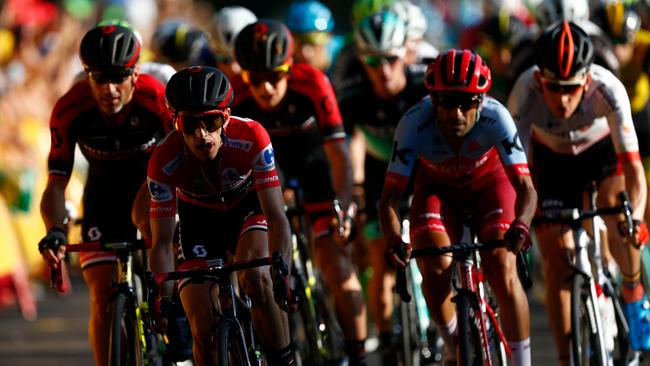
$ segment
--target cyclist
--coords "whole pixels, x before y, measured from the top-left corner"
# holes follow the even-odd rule
[[[535,210],[536,194],[528,170],[525,154],[521,146],[514,123],[506,108],[497,101],[485,95],[491,85],[490,70],[478,55],[468,50],[452,50],[444,53],[429,66],[425,81],[430,96],[413,107],[404,115],[397,128],[392,156],[388,169],[381,198],[379,216],[383,231],[390,248],[387,253],[393,264],[404,267],[409,256],[411,245],[403,243],[400,234],[399,200],[406,191],[409,179],[413,179],[413,199],[410,211],[411,243],[414,248],[447,246],[461,241],[464,210],[472,210],[475,219],[472,223],[480,241],[505,239],[510,247],[481,253],[485,275],[498,300],[506,338],[512,351],[512,365],[530,365],[530,337],[528,305],[526,295],[517,276],[515,255],[507,251],[517,252],[530,241],[528,228]],[[447,354],[454,349],[454,336],[457,320],[451,300],[451,257],[424,260],[418,263],[423,276],[423,291],[432,316],[446,344]]]
[[[640,284],[640,256],[637,244],[647,242],[647,229],[643,221],[646,198],[646,184],[628,99],[623,84],[610,72],[593,62],[594,47],[588,34],[574,23],[563,21],[548,28],[535,45],[536,65],[520,76],[510,96],[508,105],[530,154],[532,171],[539,194],[539,208],[543,213],[553,209],[582,208],[582,191],[594,180],[599,181],[598,205],[607,207],[617,204],[617,194],[625,189],[630,193],[633,209],[635,239],[623,239],[617,226],[622,217],[603,216],[607,228],[609,247],[623,275],[623,296],[626,317],[630,325],[630,342],[634,349],[648,348],[650,344],[650,323],[645,319],[650,313],[643,305],[648,301]],[[570,296],[567,279],[572,270],[566,260],[566,250],[574,247],[572,231],[561,225],[546,225],[535,230],[543,257],[546,276],[546,305],[561,363],[569,364],[570,319],[569,314]]]
[[[243,70],[241,75],[250,95],[233,108],[235,112],[247,115],[261,122],[268,131],[274,145],[280,172],[287,182],[290,178],[298,178],[304,191],[306,210],[314,213],[311,218],[315,242],[315,258],[333,295],[339,319],[346,341],[346,351],[352,365],[365,364],[366,312],[360,285],[351,258],[350,248],[347,244],[350,230],[352,217],[349,212],[344,219],[345,231],[332,230],[332,214],[313,212],[320,207],[330,207],[333,199],[337,196],[343,212],[349,211],[351,197],[351,165],[338,105],[331,86],[326,76],[320,71],[306,64],[293,64],[293,46],[290,32],[282,23],[270,20],[261,20],[244,28],[237,37],[235,44],[236,57]]]
[[[175,70],[179,70],[191,65],[205,65],[216,62],[209,46],[209,42],[207,34],[194,27],[190,24],[184,21],[178,20],[166,20],[157,27],[152,38],[151,47],[157,61],[171,65]]]
[[[295,63],[307,63],[324,72],[328,71],[333,61],[343,45],[344,41],[343,37],[333,34],[335,22],[332,14],[329,8],[319,1],[315,0],[306,0],[292,3],[287,10],[285,17],[285,22],[292,34],[294,42],[295,56]]]
[[[241,30],[247,25],[257,21],[256,15],[247,8],[240,6],[230,6],[220,9],[214,16],[211,31],[213,48],[216,54],[216,66],[225,73],[228,78],[233,82],[236,80],[235,75],[239,74],[241,70],[235,59],[234,48],[235,39]],[[235,89],[239,95],[239,85],[234,85]]]
[[[150,211],[153,240],[151,266],[153,273],[174,271],[172,244],[177,209],[180,220],[181,249],[179,256],[179,270],[195,267],[209,259],[224,258],[231,252],[238,259],[244,260],[267,256],[276,251],[282,251],[285,261],[290,259],[290,228],[284,212],[279,179],[275,169],[273,147],[265,130],[257,122],[231,115],[229,107],[233,99],[232,85],[223,73],[216,68],[195,66],[180,71],[171,78],[166,89],[167,103],[174,116],[176,131],[167,136],[154,151],[149,165],[148,182],[152,202]],[[290,343],[287,317],[273,301],[271,274],[261,269],[241,272],[239,276],[240,283],[253,301],[253,320],[256,332],[267,350],[267,359],[271,365],[293,365],[293,348]],[[215,318],[210,305],[217,289],[210,283],[191,283],[182,280],[179,286],[182,303],[189,318],[194,341],[193,354],[197,365],[216,364],[215,347],[211,340]],[[173,286],[169,283],[161,287],[160,308],[170,301]]]
[[[366,215],[362,233],[368,244],[369,262],[372,272],[368,285],[369,307],[380,338],[380,349],[385,363],[394,363],[395,352],[391,344],[392,336],[393,294],[394,278],[384,259],[386,244],[380,231],[377,216],[377,206],[381,193],[383,178],[390,159],[395,129],[400,118],[410,108],[428,94],[424,86],[425,65],[405,65],[406,45],[405,24],[394,12],[383,11],[366,18],[355,30],[355,41],[357,57],[361,65],[359,81],[346,82],[347,88],[339,94],[339,103],[347,129],[351,131],[350,150],[353,166],[355,191],[359,198]]]
[[[136,225],[145,237],[149,237],[148,220],[148,198],[145,182],[148,159],[155,145],[171,128],[171,119],[164,106],[164,87],[153,78],[139,73],[140,44],[132,31],[120,25],[108,25],[94,27],[86,33],[81,41],[80,56],[88,78],[75,84],[55,105],[50,122],[51,144],[49,159],[49,179],[42,198],[41,214],[48,233],[38,245],[44,259],[51,268],[57,268],[64,257],[66,240],[65,190],[72,170],[76,143],[89,163],[88,176],[84,191],[82,232],[84,241],[130,241],[136,239]],[[114,255],[102,252],[80,254],[82,273],[90,294],[90,314],[89,337],[96,365],[107,365],[111,313],[109,306],[113,289],[113,264],[116,259]]]

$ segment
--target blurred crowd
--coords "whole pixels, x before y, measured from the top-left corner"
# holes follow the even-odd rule
[[[238,73],[232,49],[233,29],[254,21],[258,17],[274,17],[286,23],[295,36],[296,62],[307,62],[324,71],[334,72],[347,44],[352,43],[352,30],[363,17],[394,1],[386,0],[359,0],[352,2],[325,0],[316,8],[309,8],[315,1],[291,1],[113,0],[0,0],[0,251],[0,306],[14,302],[16,283],[24,283],[27,278],[47,278],[36,245],[45,232],[38,209],[47,174],[46,162],[50,139],[49,120],[53,105],[71,86],[83,70],[78,54],[80,40],[85,31],[100,22],[124,22],[138,32],[145,51],[141,63],[151,63],[148,70],[164,83],[175,70],[190,64],[218,66],[227,73]],[[400,0],[404,5],[400,14],[408,25],[412,62],[426,63],[437,55],[438,50],[456,47],[475,49],[486,59],[493,73],[492,95],[503,102],[519,73],[532,64],[530,46],[543,27],[567,11],[574,20],[583,22],[597,41],[601,62],[625,80],[635,109],[645,108],[650,97],[647,74],[646,46],[650,40],[644,29],[650,24],[650,5],[644,1],[577,0],[571,1],[547,0]],[[82,157],[76,159],[77,170],[69,191],[70,209],[73,213],[81,198],[84,167]],[[331,75],[335,89],[340,92],[345,85],[337,85],[336,75]],[[308,22],[310,14],[317,14],[321,23]],[[646,82],[641,85],[636,81],[641,78]]]

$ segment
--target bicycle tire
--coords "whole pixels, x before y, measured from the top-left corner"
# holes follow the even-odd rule
[[[417,317],[414,298],[408,303],[400,301],[398,297],[397,306],[397,313],[399,314],[400,330],[398,353],[398,361],[401,361],[402,366],[419,366],[420,362],[415,340],[414,337],[414,332],[418,332],[414,325],[417,321]],[[407,289],[412,289],[412,279],[408,270],[405,272],[406,280]]]
[[[593,329],[594,320],[592,319],[599,311],[595,304],[596,299],[592,299],[589,284],[583,275],[577,274],[572,278],[571,297],[571,354],[573,365],[578,366],[604,366],[600,357],[602,347],[597,330]]]
[[[240,325],[235,321],[228,319],[223,319],[218,326],[218,347],[219,353],[218,357],[220,366],[251,366],[250,359],[248,354],[245,339]]]
[[[465,296],[457,296],[455,300],[456,302],[458,325],[458,343],[457,347],[458,355],[458,364],[462,366],[480,366],[484,364],[483,361],[479,331],[475,323],[475,319],[472,313],[472,309],[469,298]]]
[[[345,347],[343,333],[339,325],[336,317],[332,311],[321,289],[314,289],[313,294],[313,298],[316,306],[318,319],[318,328],[321,333],[323,342],[323,347],[321,350],[321,356],[325,359],[327,363],[337,362],[341,360],[345,357]]]
[[[127,295],[123,293],[118,293],[113,302],[113,315],[110,332],[109,359],[109,365],[114,366],[141,366],[145,364],[145,355],[143,351],[142,346],[137,336],[135,310],[135,306]]]

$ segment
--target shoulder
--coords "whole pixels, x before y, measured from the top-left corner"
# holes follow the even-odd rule
[[[165,86],[151,75],[141,74],[135,84],[135,91],[133,97],[134,102],[141,105],[150,110],[154,113],[160,115],[167,113],[166,108],[164,105],[165,95]]]
[[[486,96],[482,103],[479,120],[478,123],[490,126],[509,126],[513,125],[513,121],[510,113],[506,107],[501,103],[497,100],[491,97]]]
[[[270,140],[267,132],[260,123],[254,120],[247,118],[235,116],[231,116],[226,129],[227,140],[224,142],[228,147],[243,150],[247,152],[256,145],[265,144]]]
[[[611,71],[599,65],[593,64],[590,69],[591,80],[586,98],[591,94],[602,96],[605,101],[612,107],[620,105],[623,102],[628,101],[627,93],[623,84]]]
[[[434,118],[434,112],[430,97],[431,96],[427,96],[406,111],[406,112],[402,117],[398,125],[398,130],[400,135],[411,134],[419,134],[427,126],[431,125],[431,122]]]
[[[322,93],[324,90],[331,89],[331,83],[325,73],[307,64],[299,64],[301,63],[293,65],[289,82],[289,87],[307,94],[318,92]]]
[[[532,66],[522,73],[517,79],[510,93],[508,101],[508,109],[514,114],[525,108],[525,106],[530,104],[530,98],[541,92],[534,77],[536,70],[538,70],[537,66]]]
[[[96,104],[96,103],[87,80],[83,79],[72,86],[70,90],[57,101],[53,109],[52,118],[56,120],[71,120],[88,109]]]
[[[149,163],[149,175],[158,179],[165,176],[171,176],[178,168],[185,155],[182,138],[178,132],[175,130],[166,135],[166,137],[158,143],[151,156]]]

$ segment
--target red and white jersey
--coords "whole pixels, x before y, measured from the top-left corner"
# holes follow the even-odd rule
[[[241,198],[254,189],[262,189],[281,185],[275,167],[274,151],[267,132],[259,123],[253,120],[232,116],[224,128],[224,139],[214,165],[217,172],[207,172],[187,149],[180,132],[174,130],[156,147],[150,161],[148,171],[148,185],[151,196],[150,217],[167,217],[174,216],[176,212],[176,199],[222,211],[227,211],[238,203]],[[215,176],[219,179],[208,179]]]
[[[630,103],[624,86],[610,71],[594,63],[590,68],[591,80],[587,85],[581,102],[574,114],[566,120],[560,120],[555,117],[545,103],[541,86],[535,78],[534,73],[537,67],[530,68],[519,77],[509,97],[508,107],[517,125],[523,143],[527,145],[529,138],[560,154],[577,155],[604,138],[611,136],[616,152],[620,159],[635,159],[638,155],[639,147],[632,119]]]

